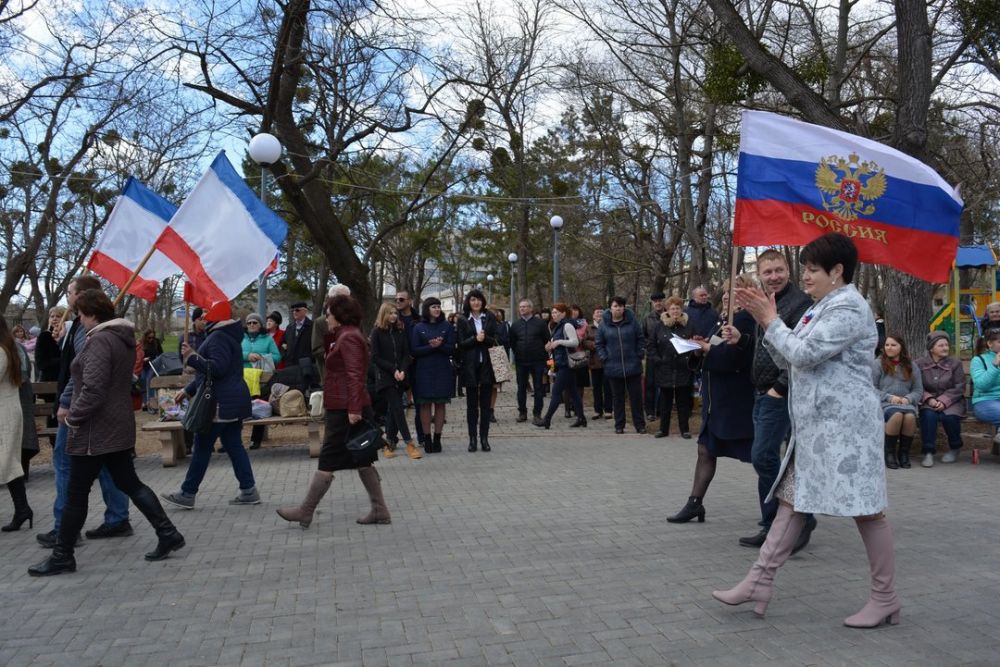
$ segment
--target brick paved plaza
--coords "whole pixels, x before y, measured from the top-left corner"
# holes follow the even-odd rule
[[[750,465],[723,459],[706,501],[707,523],[669,526],[663,518],[681,507],[689,491],[695,455],[694,441],[614,434],[607,420],[576,433],[560,415],[552,432],[514,424],[509,392],[502,395],[492,454],[465,452],[464,402],[455,404],[445,436],[445,453],[415,462],[402,457],[380,464],[393,525],[360,527],[353,522],[368,503],[356,474],[338,475],[309,531],[280,521],[273,509],[299,500],[315,465],[303,448],[265,448],[251,454],[264,503],[255,507],[228,507],[236,488],[227,457],[216,455],[194,511],[170,510],[189,546],[167,562],[148,564],[141,557],[155,542],[153,531],[133,508],[136,537],[88,542],[77,551],[78,573],[45,579],[28,578],[26,568],[46,555],[35,543],[34,533],[51,527],[52,473],[49,467],[36,468],[27,489],[36,514],[35,529],[0,536],[3,623],[0,632],[0,665],[144,666],[275,665],[1000,665],[1000,463],[988,455],[981,466],[970,466],[968,451],[957,465],[889,472],[890,513],[897,536],[897,589],[904,605],[901,625],[867,631],[844,628],[840,621],[865,603],[869,583],[863,546],[851,520],[822,518],[810,546],[781,569],[767,619],[716,603],[709,593],[739,581],[755,554],[735,540],[756,530],[755,476]],[[177,488],[186,467],[164,469],[155,455],[137,460],[140,477],[158,493]],[[94,492],[88,528],[100,522],[101,498]],[[12,510],[5,492],[0,507],[5,522]]]

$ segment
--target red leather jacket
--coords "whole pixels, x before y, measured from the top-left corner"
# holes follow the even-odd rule
[[[325,336],[326,354],[325,358],[324,401],[324,408],[330,410],[346,410],[350,413],[361,413],[363,408],[371,405],[371,399],[367,391],[366,384],[369,361],[369,350],[367,340],[358,327],[352,326],[339,326],[336,331]]]

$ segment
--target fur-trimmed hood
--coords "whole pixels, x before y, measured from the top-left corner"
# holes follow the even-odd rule
[[[680,326],[684,327],[688,325],[689,318],[687,313],[682,313],[681,317],[678,319],[671,318],[666,311],[660,314],[660,321],[666,326],[672,328],[676,326]]]

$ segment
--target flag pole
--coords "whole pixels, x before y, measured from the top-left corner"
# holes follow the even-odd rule
[[[190,302],[185,300],[185,317],[183,337],[183,344],[187,345],[189,340],[188,333],[189,335],[190,317]]]
[[[123,298],[137,278],[156,250],[156,245],[155,243],[148,251],[132,274],[123,286],[113,302],[113,306],[117,308]]]
[[[732,244],[731,265],[729,287],[729,303],[727,317],[727,322],[728,326],[732,327],[734,322],[735,302],[735,295],[738,255],[739,249],[735,241],[735,213],[731,222]]]

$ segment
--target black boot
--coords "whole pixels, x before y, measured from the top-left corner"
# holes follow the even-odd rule
[[[28,575],[35,577],[40,577],[57,575],[66,572],[76,572],[76,564],[72,546],[68,546],[64,544],[57,538],[52,554],[50,557],[38,564],[33,566],[28,569]]]
[[[702,498],[691,496],[683,508],[676,514],[667,518],[667,521],[671,523],[685,523],[695,518],[702,524],[705,520],[705,509],[702,503]]]
[[[468,452],[476,452],[478,447],[477,440],[475,436],[470,436],[468,447]]]
[[[28,503],[25,488],[25,475],[10,481],[7,486],[13,502],[15,510],[14,515],[10,523],[0,528],[1,532],[10,532],[19,530],[22,524],[26,521],[29,523],[29,528],[33,528],[33,512]]]
[[[434,433],[431,443],[434,453],[442,453],[441,433]]]
[[[899,436],[891,436],[886,433],[884,441],[884,452],[885,464],[888,469],[898,469],[899,467],[896,451],[899,439]]]
[[[551,415],[547,413],[546,415],[537,422],[535,422],[535,426],[544,428],[548,430],[551,426]]]
[[[145,560],[150,561],[158,561],[167,558],[171,552],[185,547],[185,540],[170,520],[156,496],[149,487],[143,486],[130,499],[155,529],[158,539],[157,547],[152,551],[145,554]]]
[[[900,468],[907,469],[911,468],[910,457],[910,450],[913,440],[913,436],[900,435],[899,440],[899,446],[897,452],[897,459]]]
[[[431,434],[426,434],[422,436],[420,443],[426,454],[430,454],[435,452],[434,447],[432,440]]]
[[[582,416],[577,417],[576,421],[569,426],[572,428],[581,427],[586,428],[588,423],[586,418]]]

